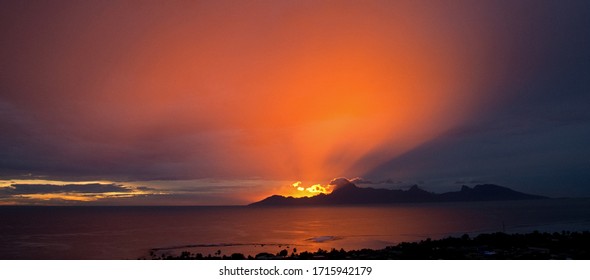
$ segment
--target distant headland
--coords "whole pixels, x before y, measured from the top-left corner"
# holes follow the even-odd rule
[[[346,182],[337,188],[330,194],[320,194],[316,196],[297,198],[278,195],[274,195],[257,202],[250,204],[250,206],[315,206],[348,205],[391,204],[402,203],[450,202],[486,201],[519,200],[547,199],[547,197],[519,192],[506,187],[492,184],[485,184],[477,185],[472,188],[464,185],[459,191],[443,193],[439,194],[423,190],[416,185],[407,190],[399,190],[368,188],[361,188],[350,182]]]

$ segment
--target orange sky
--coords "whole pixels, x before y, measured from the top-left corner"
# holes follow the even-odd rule
[[[96,129],[106,132],[105,137],[130,145],[154,134],[169,134],[185,138],[183,155],[196,163],[205,151],[208,166],[212,166],[222,175],[325,180],[350,173],[361,174],[381,161],[403,152],[435,136],[468,116],[480,99],[471,92],[479,81],[470,78],[482,62],[481,54],[465,46],[464,30],[442,26],[447,19],[433,8],[393,5],[338,4],[327,2],[323,4],[266,5],[269,3],[252,3],[235,5],[209,4],[201,9],[174,10],[174,16],[163,19],[134,41],[105,74],[103,82],[91,88],[85,99],[118,121]],[[99,125],[105,125],[102,112],[82,112]],[[381,155],[359,166],[354,164],[373,152]],[[78,70],[65,68],[64,76]]]
[[[25,152],[42,156],[32,161],[36,168],[23,168],[21,173],[66,180],[104,180],[115,182],[151,180],[193,180],[206,178],[283,180],[289,182],[305,181],[307,185],[324,184],[333,178],[362,176],[373,168],[428,141],[475,116],[479,109],[495,99],[482,89],[503,75],[497,60],[504,59],[499,34],[486,29],[485,7],[463,3],[368,1],[187,1],[164,5],[151,1],[108,3],[96,2],[83,3],[34,4],[11,8],[4,19],[11,24],[5,33],[12,43],[2,57],[14,68],[4,74],[7,87],[19,89],[5,92],[0,105],[11,109],[10,123],[16,134],[22,126],[30,129],[22,135],[37,135],[30,148],[17,156],[26,157]],[[260,193],[271,192],[273,185]],[[480,20],[483,24],[467,24]]]

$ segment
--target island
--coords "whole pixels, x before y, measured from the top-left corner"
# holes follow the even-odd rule
[[[467,186],[462,186],[459,191],[442,193],[440,194],[426,191],[415,185],[407,190],[398,190],[374,188],[369,187],[365,188],[358,187],[354,183],[347,181],[340,185],[331,194],[320,194],[316,196],[297,198],[278,195],[274,195],[257,202],[250,204],[250,206],[319,206],[342,205],[353,205],[409,203],[444,202],[492,201],[511,200],[520,200],[547,199],[547,197],[519,192],[506,187],[492,184],[485,184],[477,185],[472,188]]]

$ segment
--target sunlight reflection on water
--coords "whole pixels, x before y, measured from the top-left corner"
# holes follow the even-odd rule
[[[194,253],[211,254],[219,253],[228,255],[239,252],[247,255],[262,252],[276,253],[281,250],[314,251],[320,248],[328,250],[332,248],[356,249],[367,248],[378,249],[404,241],[415,241],[427,238],[440,238],[446,236],[500,231],[513,232],[580,230],[590,230],[590,204],[588,199],[557,199],[553,200],[463,203],[411,204],[392,206],[375,206],[291,208],[211,207],[0,207],[0,259],[135,259],[148,256],[150,249],[158,249],[157,253],[174,253],[186,250]]]

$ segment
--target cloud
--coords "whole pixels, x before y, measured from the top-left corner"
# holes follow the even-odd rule
[[[113,183],[62,184],[29,184],[15,183],[9,185],[0,187],[0,204],[26,204],[30,205],[37,204],[68,204],[84,202],[91,202],[115,200],[166,194],[165,192],[159,191],[153,188],[142,186],[136,187]]]
[[[75,193],[97,194],[114,192],[123,193],[133,192],[133,189],[115,184],[95,184],[74,184],[62,185],[40,184],[14,184],[8,187],[0,188],[0,194],[7,195],[38,194],[52,194]],[[144,187],[140,187],[142,190],[148,190]]]
[[[37,9],[24,9],[15,1],[1,1],[0,16],[5,24],[0,33],[5,42],[0,50],[4,65],[0,70],[0,177],[17,178],[22,174],[47,175],[54,179],[127,181],[211,178],[238,179],[253,178],[326,181],[338,174],[411,181],[441,177],[490,176],[504,177],[504,170],[521,175],[511,165],[546,163],[546,174],[555,174],[557,168],[574,171],[556,177],[580,178],[569,187],[586,182],[588,150],[590,114],[588,89],[589,43],[589,1],[570,1],[558,5],[551,1],[435,3],[422,4],[385,1],[359,6],[350,1],[336,6],[315,1],[293,4],[283,2],[228,5],[213,0],[207,3],[128,6],[122,7],[99,1],[73,5],[66,1],[59,3],[39,3]],[[77,188],[27,187],[13,188],[12,192],[81,193]],[[436,138],[449,129],[463,126],[451,139]],[[87,188],[87,194],[103,192],[109,187]],[[531,185],[550,181],[529,176]],[[427,145],[439,140],[445,142],[431,149]],[[218,187],[210,192],[233,192]],[[93,17],[98,10],[106,16]],[[538,172],[536,165],[528,173]],[[119,189],[118,193],[135,193]]]
[[[475,179],[471,180],[458,180],[453,184],[458,184],[462,185],[467,184],[482,184],[487,183],[483,180],[480,180]]]
[[[329,185],[332,186],[334,190],[343,186],[347,185],[351,183],[348,179],[343,177],[338,177],[340,178],[336,178],[330,181]]]
[[[453,101],[470,99],[473,95],[466,90],[475,79],[464,78],[470,69],[486,65],[478,50],[463,50],[484,38],[478,25],[454,22],[465,17],[441,13],[435,4],[397,4],[386,2],[364,5],[345,3],[336,6],[310,2],[294,5],[280,2],[269,4],[226,5],[213,1],[208,4],[119,6],[102,3],[61,4],[66,14],[46,13],[56,5],[43,4],[37,9],[23,9],[11,3],[3,3],[0,15],[8,24],[0,31],[7,42],[0,51],[6,59],[0,73],[0,109],[0,128],[11,133],[0,134],[0,146],[11,148],[0,150],[0,176],[12,177],[21,173],[48,175],[58,178],[106,178],[119,181],[133,180],[261,177],[274,179],[325,180],[336,174],[347,174],[357,160],[368,152],[385,149],[378,153],[387,159],[431,137],[460,117]],[[96,10],[104,11],[104,20],[92,17]],[[369,162],[356,166],[363,170],[376,163]],[[350,137],[350,130],[366,137]],[[171,24],[169,18],[176,18],[178,24]]]
[[[157,189],[153,188],[144,186],[140,186],[135,188],[138,190],[145,191],[154,191]]]
[[[350,180],[350,182],[354,184],[374,184],[374,182],[370,180],[365,179],[360,177],[357,177]]]

